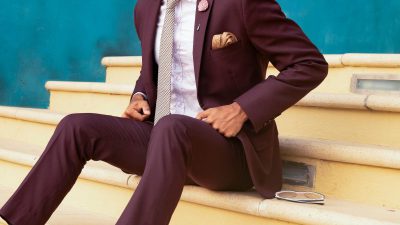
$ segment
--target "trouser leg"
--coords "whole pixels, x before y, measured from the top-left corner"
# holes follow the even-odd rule
[[[181,195],[187,175],[200,186],[215,190],[246,190],[252,187],[251,179],[249,175],[243,150],[237,138],[225,138],[209,125],[202,121],[182,115],[170,115],[161,118],[152,131],[148,150],[145,170],[140,183],[117,223],[119,225],[133,224],[138,225],[164,225],[168,224]]]
[[[13,225],[36,225],[45,224],[59,204],[75,183],[77,178],[87,161],[91,159],[96,160],[102,160],[118,167],[127,172],[139,174],[142,174],[144,169],[147,147],[152,127],[150,123],[139,122],[128,119],[97,114],[81,113],[83,114],[72,114],[65,117],[58,125],[54,133],[41,156],[20,185],[0,211],[0,215]]]

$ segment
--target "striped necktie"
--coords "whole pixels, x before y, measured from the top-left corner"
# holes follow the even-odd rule
[[[179,0],[167,0],[167,4],[163,27],[161,35],[161,39],[159,57],[158,81],[157,90],[157,95],[155,115],[154,124],[156,124],[160,118],[166,115],[170,114],[171,83],[171,82],[173,51],[174,27],[175,13],[175,6]]]

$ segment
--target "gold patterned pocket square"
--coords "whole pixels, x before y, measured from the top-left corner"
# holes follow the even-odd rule
[[[234,34],[230,32],[224,32],[221,34],[217,34],[213,36],[212,41],[212,50],[214,50],[226,47],[238,41],[238,40]]]

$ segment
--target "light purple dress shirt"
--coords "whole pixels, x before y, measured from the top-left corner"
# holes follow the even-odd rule
[[[196,10],[196,0],[180,0],[178,4],[175,7],[174,41],[173,44],[173,57],[171,83],[171,97],[170,108],[171,114],[180,114],[195,117],[199,112],[203,111],[199,104],[197,97],[193,60],[193,44],[194,26]],[[166,6],[166,0],[163,0],[161,6],[157,27],[154,52],[156,62],[158,63],[159,59],[159,55],[161,36],[164,21]]]

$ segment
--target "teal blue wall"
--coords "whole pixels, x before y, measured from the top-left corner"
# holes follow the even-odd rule
[[[324,53],[345,53],[352,52],[375,53],[400,53],[400,0],[277,0],[279,1],[287,16],[293,19],[302,27],[305,32]]]
[[[63,0],[59,1],[41,0],[1,0],[0,17],[0,105],[10,105],[40,107],[48,107],[48,94],[44,87],[45,80],[104,81],[104,68],[100,65],[100,61],[103,56],[132,55],[140,55],[140,47],[133,27],[132,11],[136,0]],[[304,30],[320,49],[324,53],[335,53],[358,52],[400,53],[400,0],[330,0],[278,0],[287,15],[299,23]]]
[[[99,61],[103,56],[118,55],[140,55],[140,48],[133,25],[133,12],[134,0],[21,0],[1,0],[0,15],[0,105],[10,105],[44,107],[48,107],[48,94],[44,87],[45,81],[50,80],[99,81],[104,81],[105,72]]]

